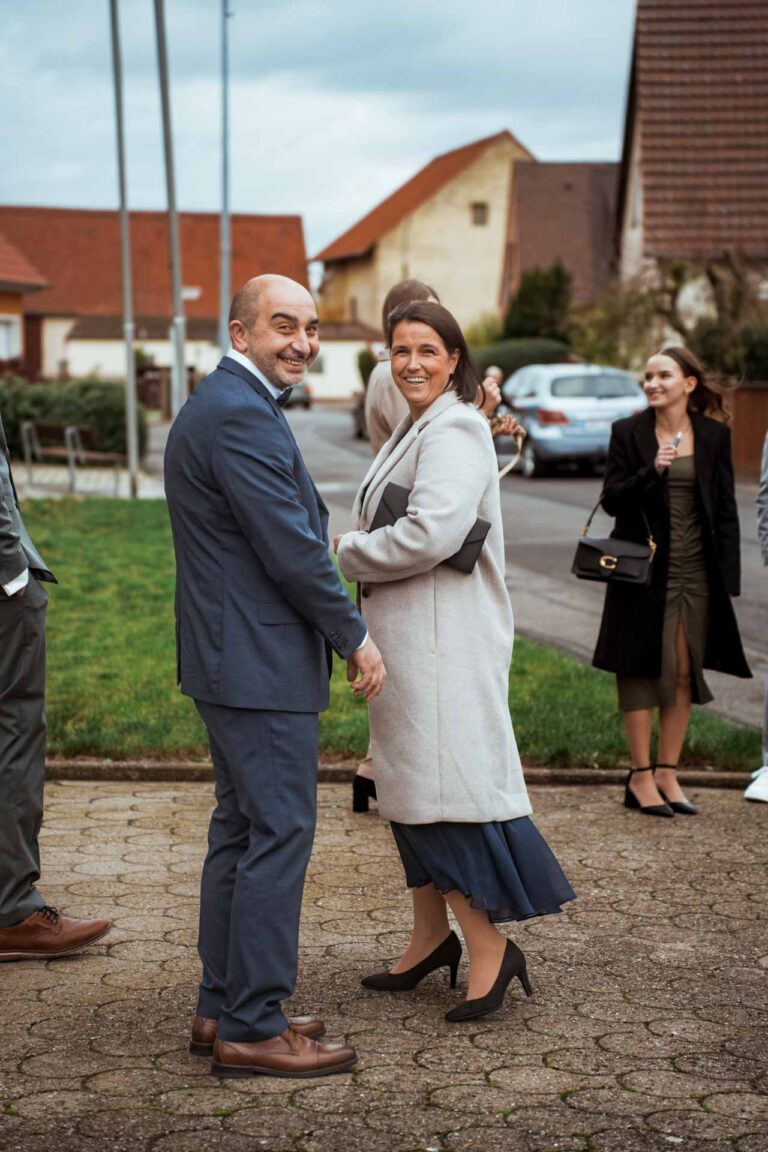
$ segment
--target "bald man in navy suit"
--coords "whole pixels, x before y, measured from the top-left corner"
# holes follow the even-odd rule
[[[202,879],[199,946],[203,972],[191,1045],[193,1052],[213,1056],[212,1073],[221,1077],[271,1074],[305,1077],[349,1070],[357,1060],[352,1047],[318,1043],[324,1024],[313,1017],[286,1018],[281,1005],[295,990],[301,896],[315,829],[318,713],[328,707],[332,650],[347,661],[353,692],[370,700],[380,692],[386,675],[381,656],[341,583],[328,551],[328,512],[308,472],[281,406],[291,386],[300,382],[319,350],[318,320],[313,299],[304,287],[282,276],[260,276],[246,283],[234,297],[230,315],[232,349],[186,402],[172,428],[165,455],[165,480],[177,562],[176,611],[179,676],[182,692],[193,697],[209,734],[217,794]]]

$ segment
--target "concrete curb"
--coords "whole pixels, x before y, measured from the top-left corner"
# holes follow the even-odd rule
[[[210,762],[183,761],[153,761],[149,760],[119,761],[84,758],[62,759],[50,759],[45,766],[48,781],[171,782],[204,782],[213,780]],[[623,784],[627,769],[599,769],[584,767],[570,767],[554,768],[531,766],[525,768],[526,781],[532,785],[588,785]],[[680,781],[689,787],[744,789],[749,782],[749,774],[742,772],[724,772],[705,768],[680,771]],[[356,771],[356,761],[336,764],[319,764],[318,780],[322,783],[342,783],[351,781]]]

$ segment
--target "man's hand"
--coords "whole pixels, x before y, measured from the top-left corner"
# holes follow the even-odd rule
[[[381,693],[387,674],[381,654],[375,644],[369,636],[364,645],[350,656],[347,662],[347,680],[353,684],[353,694],[358,697],[364,696],[368,703]]]
[[[333,550],[334,556],[338,554],[339,543],[342,538],[342,534],[338,534],[334,536],[333,543]]]
[[[494,437],[500,436],[513,437],[525,437],[527,434],[525,429],[512,414],[508,414],[503,416],[494,416],[491,420],[491,432]]]

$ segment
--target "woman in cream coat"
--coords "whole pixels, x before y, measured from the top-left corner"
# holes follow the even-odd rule
[[[360,582],[364,614],[389,670],[387,691],[371,703],[369,711],[379,810],[390,821],[414,901],[414,929],[408,949],[390,971],[365,978],[365,986],[385,990],[409,989],[434,968],[449,966],[453,987],[462,948],[449,928],[446,903],[455,914],[468,948],[470,963],[468,999],[446,1015],[449,1020],[474,1019],[500,1006],[510,980],[517,975],[530,995],[523,953],[497,931],[495,922],[554,912],[574,895],[555,858],[528,817],[531,811],[508,709],[508,676],[513,644],[513,616],[505,584],[504,544],[496,461],[489,424],[474,406],[478,381],[461,332],[450,312],[435,302],[403,304],[390,315],[391,372],[410,409],[377,456],[359,492],[354,510],[359,529],[336,539],[339,564],[346,578]],[[492,524],[473,572],[466,575],[442,563],[458,551],[478,516]],[[386,487],[391,481],[410,490],[407,515],[389,527],[368,531]]]

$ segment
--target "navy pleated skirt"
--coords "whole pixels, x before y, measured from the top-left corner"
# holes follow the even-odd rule
[[[408,887],[418,887],[433,883],[442,894],[457,889],[475,908],[486,910],[493,922],[514,921],[559,912],[562,904],[574,899],[575,895],[556,858],[530,818],[526,816],[502,822],[473,823],[443,822],[419,825],[390,822],[404,868]]]

